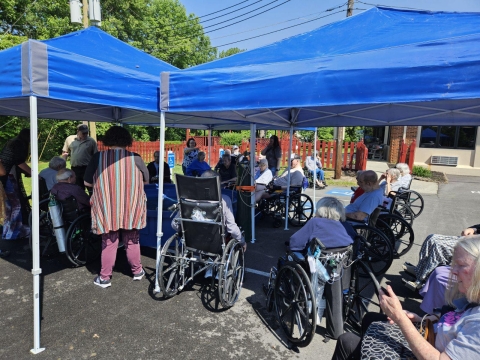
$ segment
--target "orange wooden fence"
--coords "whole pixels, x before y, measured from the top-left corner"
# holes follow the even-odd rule
[[[348,169],[365,170],[367,153],[365,145],[361,142],[356,144],[353,142],[344,142],[343,146],[342,169]],[[320,159],[324,168],[331,169],[335,168],[336,150],[336,141],[325,141],[317,140],[317,151],[320,155]],[[212,142],[210,158],[208,152],[208,137],[194,137],[200,150],[206,152],[206,160],[212,167],[216,165],[219,160],[219,153],[223,146],[219,144],[217,137],[212,137]],[[140,142],[134,141],[132,145],[128,150],[138,153],[146,163],[153,161],[153,153],[159,149],[159,142]],[[292,153],[300,155],[303,164],[307,157],[313,153],[314,148],[313,143],[305,142],[295,139],[292,142]],[[183,152],[186,146],[185,141],[180,144],[166,144],[165,149],[165,161],[167,161],[168,151],[172,151],[175,155],[175,163],[180,165],[183,161]],[[281,166],[286,167],[287,163],[289,143],[288,139],[281,139],[280,144],[282,151],[282,155]],[[258,158],[262,150],[268,145],[269,139],[261,138],[256,138],[256,151],[255,156]],[[239,146],[241,154],[250,149],[250,145],[248,141],[243,141]],[[103,150],[106,148],[101,141],[97,141],[99,150]]]

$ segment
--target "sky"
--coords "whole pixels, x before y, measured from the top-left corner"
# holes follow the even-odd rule
[[[234,47],[249,50],[269,44],[295,35],[300,34],[333,22],[346,18],[347,0],[201,0],[178,0],[186,9],[187,13],[199,17],[205,32],[210,38],[212,46],[218,47],[219,52]],[[433,11],[480,12],[480,0],[379,0],[380,2],[365,0],[355,0],[354,7],[354,15],[366,10],[375,5],[409,9],[428,10]]]

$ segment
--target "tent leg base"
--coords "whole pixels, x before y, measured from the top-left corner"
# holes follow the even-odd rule
[[[29,351],[33,354],[38,354],[44,351],[46,349],[44,348],[40,348],[36,349],[32,349]]]

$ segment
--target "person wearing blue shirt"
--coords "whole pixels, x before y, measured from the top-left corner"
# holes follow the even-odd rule
[[[366,221],[371,213],[379,206],[383,203],[383,189],[379,186],[377,174],[371,170],[367,170],[357,177],[357,184],[364,190],[364,194],[358,197],[353,203],[346,206],[345,210],[347,218],[358,221]]]
[[[186,174],[188,176],[194,176],[198,177],[202,175],[204,171],[211,170],[211,169],[209,165],[205,160],[205,152],[199,152],[198,155],[197,159],[193,160],[191,164],[187,167]]]

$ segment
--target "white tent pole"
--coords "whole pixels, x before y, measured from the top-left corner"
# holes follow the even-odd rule
[[[313,153],[315,164],[315,170],[313,176],[314,180],[313,181],[313,191],[314,213],[316,213],[316,178],[317,180],[316,173],[316,154],[317,150],[316,146],[317,138],[317,128],[315,128],[314,135],[314,146]]]
[[[256,124],[252,123],[250,126],[250,172],[252,180],[251,184],[254,185],[254,176],[256,155]],[[256,239],[255,238],[255,191],[251,191],[251,228],[252,230],[251,243],[255,243]]]
[[[209,129],[208,140],[208,162],[210,166],[212,166],[211,157],[211,150],[212,132],[212,128],[210,125]]]
[[[40,275],[42,271],[40,267],[39,230],[39,193],[38,170],[38,147],[37,130],[38,126],[37,113],[37,99],[34,95],[29,97],[30,109],[30,129],[31,151],[32,207],[32,226],[31,230],[32,242],[32,263],[33,285],[34,325],[34,347],[30,350],[32,354],[37,354],[46,349],[40,347],[40,323],[41,319],[40,306]]]
[[[165,152],[164,148],[165,142],[165,112],[161,110],[160,119],[160,142],[159,157],[160,161],[159,168],[158,194],[157,217],[157,245],[156,266],[155,287],[154,292],[160,292],[158,280],[159,265],[161,248],[161,240],[163,235],[162,231],[163,199],[164,168],[163,164]]]
[[[287,190],[285,206],[285,226],[284,230],[288,230],[288,206],[290,194],[290,187],[291,173],[287,178]],[[293,125],[291,125],[290,129],[289,150],[288,161],[288,165],[287,170],[290,171],[291,169],[291,161],[292,147],[293,129]]]

